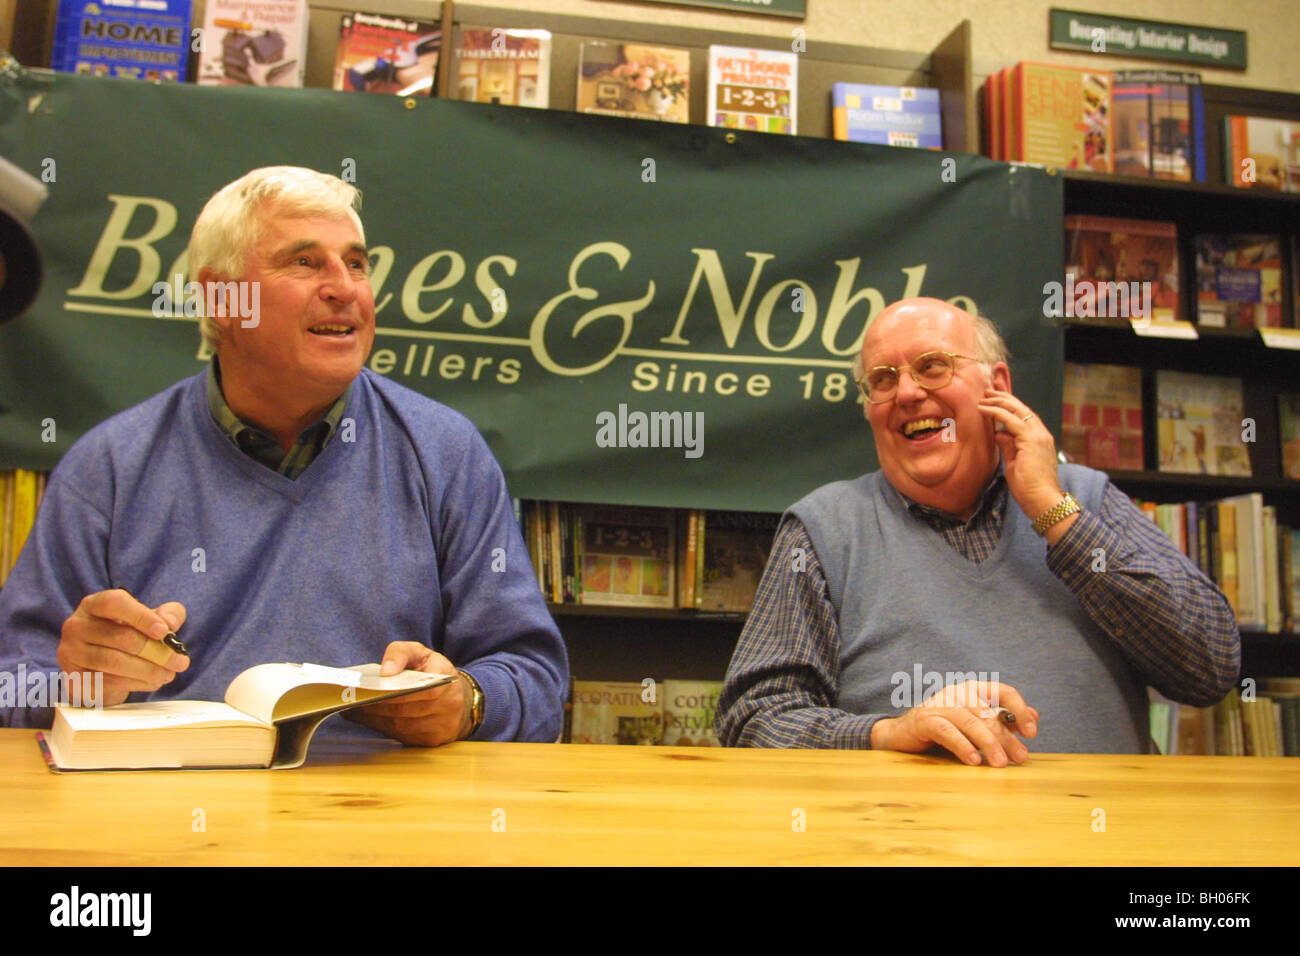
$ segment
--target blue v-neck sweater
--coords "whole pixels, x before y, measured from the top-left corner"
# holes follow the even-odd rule
[[[0,670],[54,670],[61,626],[85,595],[112,587],[124,588],[148,606],[179,600],[189,613],[180,635],[192,653],[191,667],[157,692],[133,699],[222,699],[228,684],[241,670],[266,661],[314,662],[338,667],[380,659],[391,640],[425,643],[474,675],[486,696],[486,714],[475,739],[549,741],[558,737],[568,676],[566,651],[538,589],[500,469],[474,426],[463,415],[365,369],[357,378],[336,436],[297,480],[290,480],[246,456],[227,439],[208,411],[201,373],[96,426],[74,445],[51,476],[33,533],[0,597]],[[12,707],[0,711],[9,726],[49,726],[50,709]],[[335,717],[321,731],[373,733]]]

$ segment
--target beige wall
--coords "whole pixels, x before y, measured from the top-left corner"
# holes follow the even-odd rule
[[[803,22],[781,18],[727,13],[649,2],[602,2],[598,0],[473,0],[478,4],[504,9],[656,23],[682,27],[759,34],[786,42],[794,25],[804,27],[808,39],[929,53],[962,18],[972,20],[975,72],[981,75],[1028,58],[1077,65],[1104,61],[1109,68],[1160,68],[1161,62],[1092,57],[1049,51],[1047,44],[1047,12],[1050,6],[1243,30],[1248,33],[1248,68],[1246,72],[1186,67],[1201,72],[1206,82],[1300,92],[1300,54],[1296,51],[1300,5],[1294,0],[1013,0],[805,0],[809,13]],[[426,0],[361,0],[356,8],[436,15],[441,3]],[[313,1],[313,6],[342,7],[338,0]]]

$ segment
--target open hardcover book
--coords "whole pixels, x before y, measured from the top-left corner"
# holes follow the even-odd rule
[[[51,731],[37,734],[51,771],[209,768],[293,768],[303,764],[313,734],[326,717],[338,712],[446,684],[456,679],[454,675],[407,671],[381,678],[378,663],[339,669],[311,664],[267,663],[244,670],[228,686],[224,702],[165,700],[127,703],[100,709],[57,706]]]

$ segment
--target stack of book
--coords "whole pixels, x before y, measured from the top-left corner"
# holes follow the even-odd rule
[[[1181,181],[1205,181],[1205,144],[1203,99],[1199,74],[1155,70],[1115,71],[1029,62],[1023,62],[989,76],[982,91],[986,152],[994,159],[1032,163],[1046,166]]]
[[[1261,494],[1256,492],[1216,500],[1158,504],[1150,501],[1134,500],[1196,565],[1219,586],[1235,612],[1240,629],[1275,633],[1300,631],[1300,533],[1278,522],[1276,507],[1265,505]]]
[[[4,584],[16,561],[29,535],[46,486],[47,473],[21,469],[0,471],[0,587]]]
[[[641,682],[571,681],[571,699],[563,742],[595,744],[688,746],[720,746],[714,727],[718,698],[723,687],[720,681],[668,679],[660,682],[647,679]]]
[[[548,501],[520,502],[520,522],[542,593],[552,603],[747,613],[766,565],[779,516],[775,514],[567,503]]]
[[[1235,691],[1213,706],[1201,708],[1170,701],[1151,688],[1150,715],[1152,738],[1161,754],[1249,756],[1300,756],[1300,678],[1262,678],[1254,693],[1246,696]]]

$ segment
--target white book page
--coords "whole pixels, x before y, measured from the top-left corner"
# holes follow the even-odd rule
[[[73,731],[100,731],[141,730],[181,726],[256,725],[263,723],[225,703],[208,701],[164,700],[125,703],[102,709],[72,707],[59,705],[59,709],[68,725]]]
[[[255,666],[241,673],[228,687],[225,699],[230,706],[263,722],[270,723],[322,710],[341,708],[396,694],[437,686],[455,679],[455,675],[434,674],[408,670],[388,677],[379,677],[380,665],[374,663],[344,668],[335,668],[311,664],[272,663]]]

